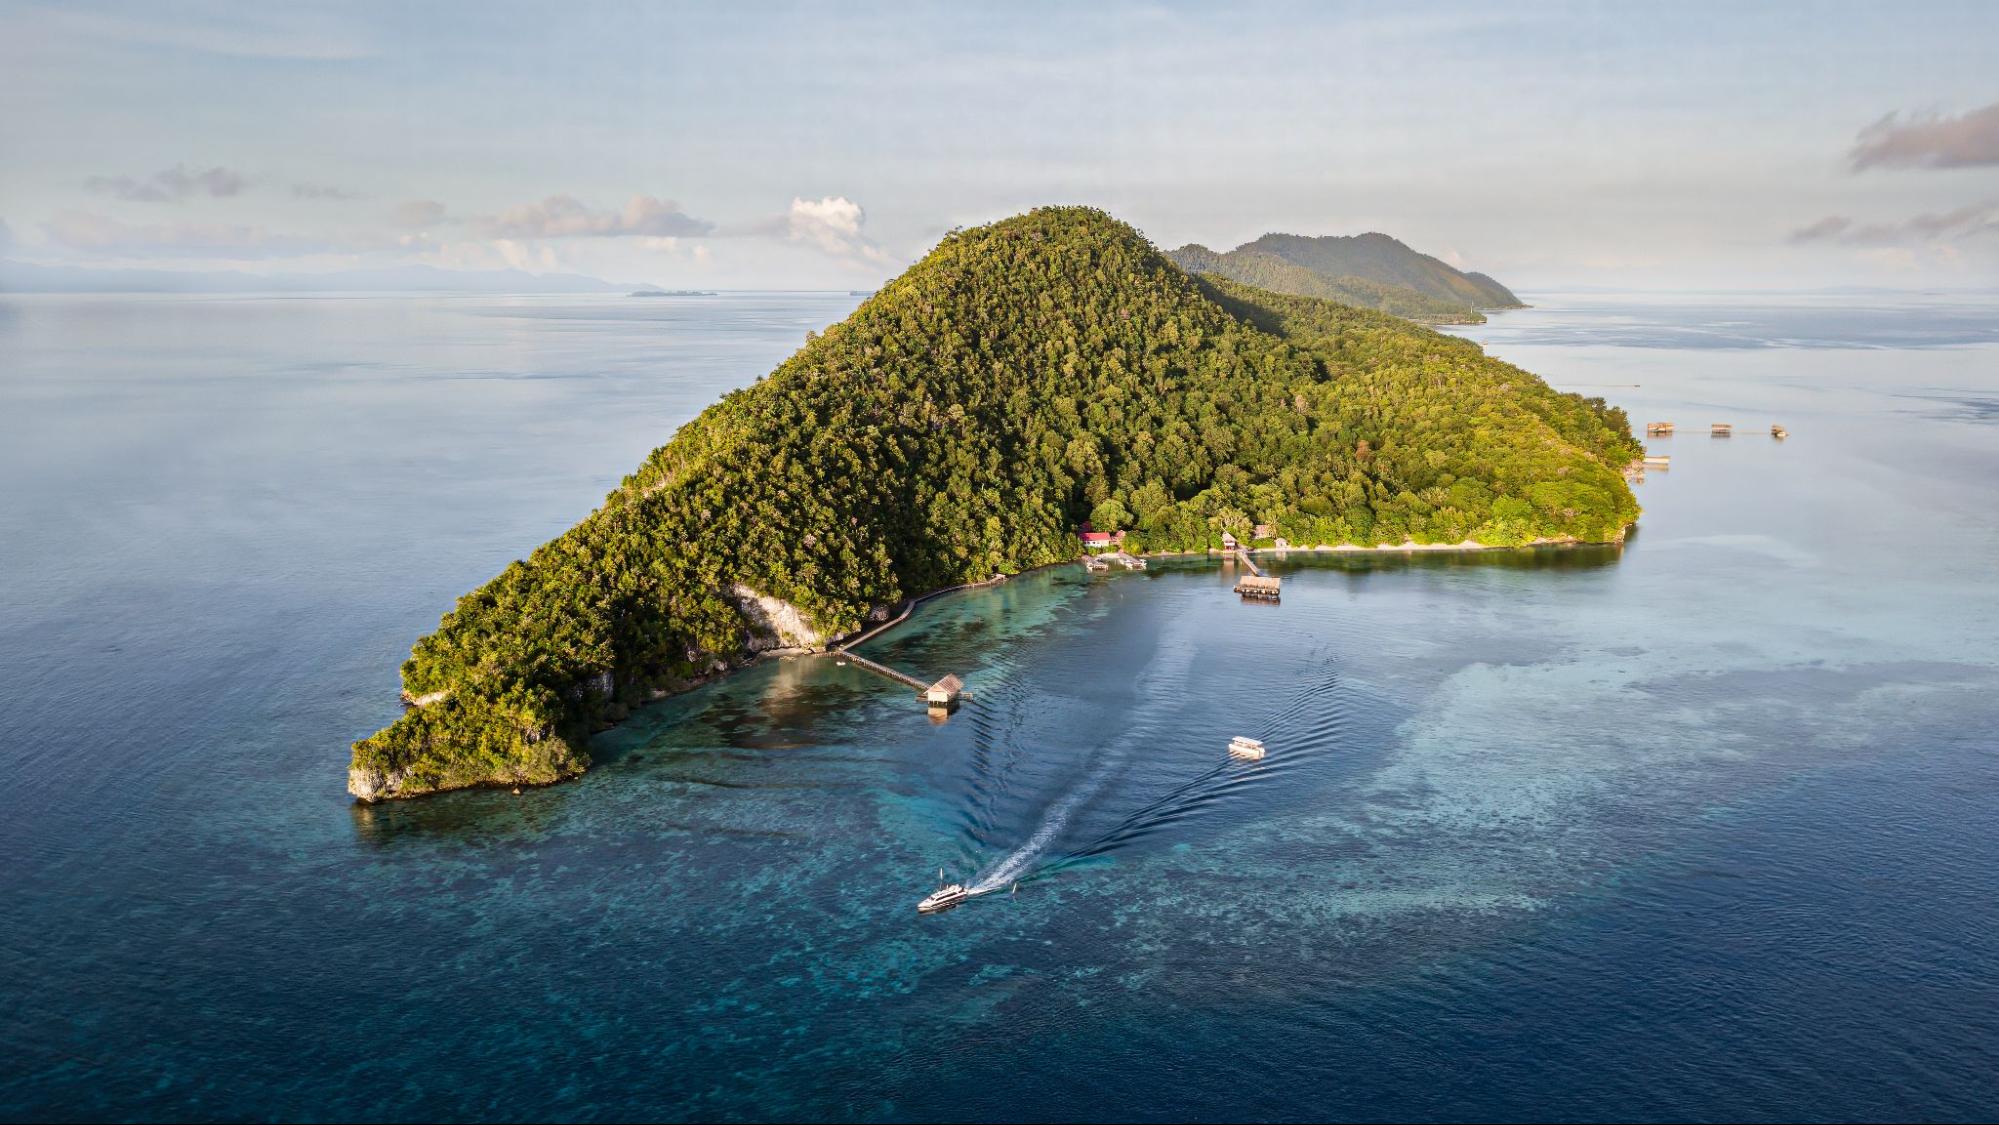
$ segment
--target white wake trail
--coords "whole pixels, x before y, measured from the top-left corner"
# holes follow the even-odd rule
[[[1025,843],[975,879],[968,892],[974,895],[986,894],[1003,888],[1029,872],[1071,820],[1078,809],[1101,789],[1105,781],[1114,770],[1106,767],[1100,770],[1083,785],[1067,794],[1051,808],[1035,831]]]
[[[1127,728],[1096,772],[1050,807],[1039,826],[1025,843],[980,875],[966,888],[971,896],[992,893],[1029,874],[1081,808],[1124,768],[1136,738],[1146,732]],[[1190,679],[1196,645],[1191,636],[1178,636],[1192,628],[1183,620],[1176,619],[1165,626],[1148,664],[1134,678],[1134,698],[1131,706],[1136,714],[1147,714],[1147,701],[1180,699]]]

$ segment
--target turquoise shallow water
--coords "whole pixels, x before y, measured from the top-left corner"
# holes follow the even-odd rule
[[[1682,425],[1628,547],[1421,557],[1289,557],[1281,606],[1240,603],[1224,569],[1190,560],[1096,578],[1062,567],[931,603],[868,652],[914,672],[965,675],[975,700],[939,724],[888,682],[825,659],[779,660],[653,708],[598,741],[599,768],[574,785],[359,809],[341,795],[347,741],[394,716],[394,664],[453,597],[580,514],[680,420],[763,370],[854,301],[806,294],[586,301],[0,298],[0,620],[1,837],[0,1114],[10,1117],[1121,1119],[1987,1117],[1999,1099],[1999,760],[1999,592],[1996,588],[1999,348],[1989,301],[1552,295],[1469,333],[1531,371]],[[932,918],[912,912],[940,868],[1021,885]],[[1232,734],[1265,738],[1264,763],[1225,761]]]

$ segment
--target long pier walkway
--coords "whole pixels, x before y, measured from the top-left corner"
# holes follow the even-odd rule
[[[1259,578],[1267,577],[1266,573],[1256,564],[1247,548],[1239,546],[1235,549],[1235,554],[1243,565],[1248,568],[1251,574]]]
[[[910,600],[897,615],[844,641],[830,645],[826,651],[852,661],[859,666],[910,687],[921,695],[929,696],[933,688],[942,688],[948,680],[953,685],[960,685],[955,676],[933,683],[928,683],[913,676],[855,653],[854,648],[908,619],[918,605],[933,598],[957,591],[993,585],[1005,580],[1005,575],[997,575],[990,580],[939,589]],[[950,686],[948,692],[954,705],[957,698],[970,696],[959,686]]]
[[[847,659],[862,667],[902,683],[919,692],[925,692],[929,685],[909,675],[842,648],[835,650]]]

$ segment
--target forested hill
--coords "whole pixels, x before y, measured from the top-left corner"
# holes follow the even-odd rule
[[[1619,469],[1640,453],[1621,411],[1556,391],[1472,345],[1382,314],[1190,277],[1127,226],[1094,209],[1050,208],[949,236],[929,255],[754,385],[729,395],[683,427],[583,521],[460,600],[402,667],[405,696],[418,703],[387,729],[355,744],[349,789],[367,800],[471,785],[549,782],[583,770],[588,733],[645,701],[778,642],[811,645],[855,629],[903,597],[1075,557],[1079,524],[1126,530],[1140,549],[1199,549],[1262,521],[1298,544],[1620,539],[1639,511]]]
[[[1484,274],[1462,272],[1435,258],[1417,252],[1387,234],[1369,233],[1351,237],[1269,234],[1224,254],[1193,243],[1172,252],[1170,256],[1186,270],[1217,275],[1280,293],[1328,298],[1430,323],[1479,323],[1485,318],[1476,310],[1523,307],[1512,292]]]
[[[1320,298],[1356,307],[1376,310],[1425,324],[1484,324],[1485,315],[1469,304],[1432,296],[1402,285],[1385,284],[1356,276],[1326,277],[1268,251],[1241,248],[1223,254],[1195,243],[1170,252],[1169,258],[1189,272],[1232,280],[1275,293]]]

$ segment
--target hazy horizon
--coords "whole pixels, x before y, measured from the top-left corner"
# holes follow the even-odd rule
[[[898,273],[948,230],[1059,202],[1101,206],[1167,248],[1195,241],[1224,250],[1271,230],[1316,235],[1378,232],[1517,289],[1983,288],[1999,282],[1999,7],[1945,3],[1897,7],[1552,5],[1519,12],[1450,4],[1384,16],[1362,5],[1262,5],[1226,11],[1166,4],[971,9],[768,5],[728,10],[607,4],[554,16],[517,5],[307,6],[268,11],[201,2],[133,6],[1,2],[0,259],[49,267],[295,275],[414,267],[585,275],[615,284],[707,289],[867,289]]]

